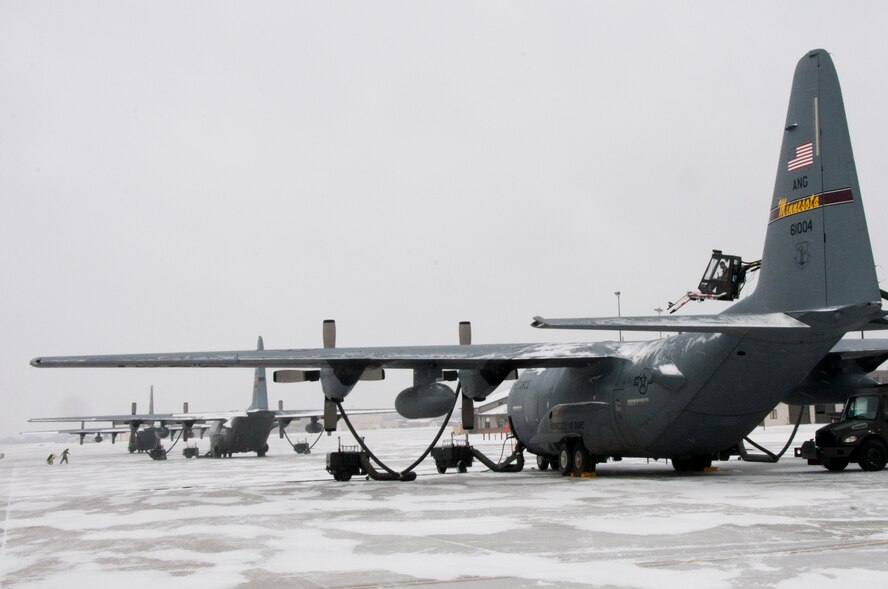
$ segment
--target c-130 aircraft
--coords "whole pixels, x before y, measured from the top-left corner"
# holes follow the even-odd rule
[[[473,402],[483,400],[516,369],[525,370],[509,392],[508,413],[514,434],[522,446],[537,456],[539,466],[557,465],[563,474],[588,472],[609,458],[634,457],[669,458],[678,471],[700,471],[736,452],[740,442],[780,402],[807,404],[843,401],[853,389],[874,384],[865,376],[888,358],[888,340],[842,340],[845,333],[888,328],[877,279],[837,75],[829,53],[819,48],[803,56],[795,71],[757,286],[753,293],[718,315],[555,319],[534,318],[534,328],[680,332],[667,338],[638,342],[471,345],[465,337],[461,345],[342,348],[54,357],[34,358],[34,367],[245,367],[308,368],[322,383],[326,412],[332,413],[363,376],[383,368],[413,370],[413,386],[401,392],[396,403],[401,413],[413,417],[442,416],[461,390],[464,424],[470,425]],[[888,448],[874,440],[868,450],[886,464]],[[455,372],[459,382],[457,393],[441,381]],[[283,371],[281,380],[300,380],[298,371]]]
[[[247,410],[204,413],[190,413],[186,402],[182,413],[155,413],[152,386],[148,414],[137,414],[134,403],[131,415],[103,415],[31,418],[30,422],[81,422],[81,429],[31,432],[36,434],[59,433],[79,435],[81,445],[86,435],[96,434],[96,441],[100,442],[105,434],[112,436],[112,444],[118,434],[130,433],[128,448],[130,453],[148,451],[153,458],[165,458],[167,453],[160,444],[163,439],[172,438],[175,443],[177,432],[186,443],[196,430],[202,439],[206,433],[209,439],[209,450],[206,456],[229,457],[237,453],[255,453],[260,457],[265,456],[269,448],[267,441],[271,431],[276,427],[281,438],[285,437],[285,430],[293,421],[308,420],[303,429],[310,434],[320,434],[325,426],[319,421],[323,414],[317,410],[269,410],[265,367],[258,367],[254,370],[252,401]],[[384,409],[363,409],[348,412],[357,415],[392,413]],[[83,423],[107,422],[115,424],[109,428],[84,428]],[[257,350],[262,351],[265,345],[261,336],[257,340]]]

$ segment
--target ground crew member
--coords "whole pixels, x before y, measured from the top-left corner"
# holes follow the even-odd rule
[[[61,455],[59,464],[66,463],[67,465],[68,461],[69,450],[67,447],[62,453]]]

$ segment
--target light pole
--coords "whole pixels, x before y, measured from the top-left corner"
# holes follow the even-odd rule
[[[663,309],[659,307],[654,309],[654,311],[658,313],[658,318],[660,318],[663,310]],[[662,332],[660,329],[659,333],[659,337],[662,338]]]
[[[614,294],[616,295],[617,299],[618,314],[618,318],[621,318],[621,314],[620,299],[621,292],[619,291],[615,291]],[[621,342],[623,341],[622,332],[621,330],[618,331],[619,335],[619,341]]]

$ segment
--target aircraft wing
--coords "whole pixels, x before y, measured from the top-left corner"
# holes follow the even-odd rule
[[[145,422],[158,421],[172,418],[175,414],[126,414],[122,415],[105,415],[83,416],[50,417],[40,418],[31,418],[28,422],[87,422],[91,423],[98,422],[105,422],[128,423],[137,422],[141,423]]]
[[[215,352],[137,354],[118,355],[39,357],[31,361],[32,366],[39,367],[220,367],[319,368],[343,366],[396,368],[411,369],[432,366],[444,369],[481,369],[493,366],[515,368],[588,366],[606,358],[619,357],[614,346],[605,342],[598,343],[502,344],[308,349],[280,350],[254,350]]]
[[[316,418],[320,419],[324,419],[324,411],[322,410],[283,410],[275,411],[275,415],[274,420],[287,422],[295,420]],[[379,414],[395,414],[397,410],[393,409],[350,409],[346,412],[349,416]]]
[[[132,431],[127,427],[98,427],[94,428],[87,428],[69,429],[53,430],[31,431],[21,432],[22,435],[44,435],[57,434],[84,435],[101,434],[105,435],[116,434],[128,434]]]

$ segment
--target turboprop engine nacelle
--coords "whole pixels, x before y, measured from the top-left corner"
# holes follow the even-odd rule
[[[453,405],[456,393],[446,385],[441,383],[432,383],[424,385],[413,386],[403,390],[395,399],[395,410],[404,418],[411,419],[433,418],[445,415]]]
[[[317,418],[312,418],[310,422],[305,425],[305,431],[310,434],[317,434],[324,430],[324,424],[320,422]]]
[[[157,428],[155,432],[157,438],[163,439],[167,438],[170,434],[170,430],[165,426],[160,426],[162,427]]]

